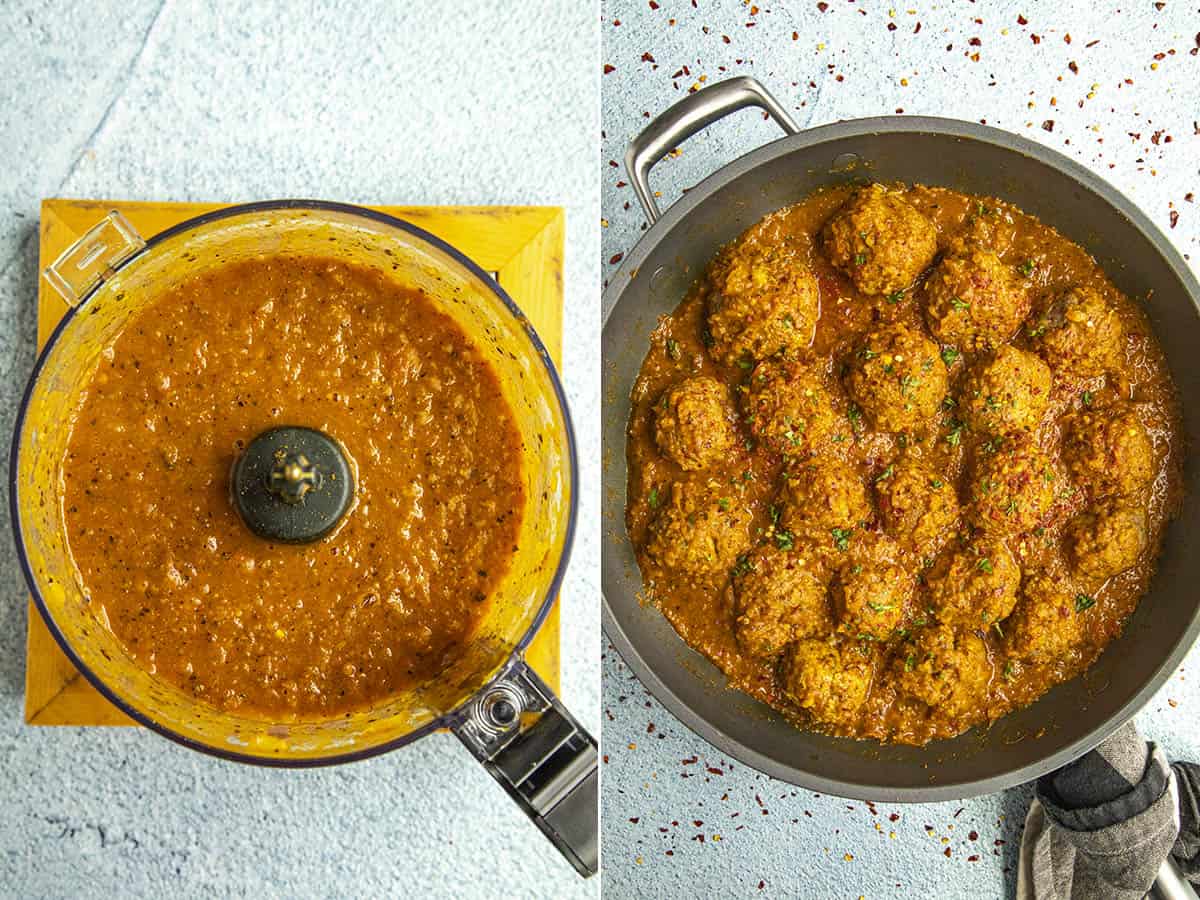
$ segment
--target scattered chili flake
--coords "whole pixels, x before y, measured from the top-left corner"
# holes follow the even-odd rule
[[[637,817],[631,817],[630,819],[629,817],[629,822],[633,824],[638,824],[641,818]]]
[[[967,862],[978,862],[980,856],[976,855],[972,855],[967,858]]]
[[[1173,230],[1176,227],[1179,219],[1179,212],[1176,210],[1172,210],[1170,213],[1170,226]]]
[[[894,822],[898,821],[900,819],[900,815],[896,813],[892,813],[888,815],[889,821]]]
[[[944,850],[944,854],[947,858],[951,856],[951,849],[948,845]]]
[[[642,61],[653,63],[657,62],[656,61],[652,54],[648,52],[644,52],[642,55]]]
[[[722,776],[725,774],[723,770],[719,768],[713,767],[707,767],[706,771],[710,774]]]
[[[1017,19],[1017,23],[1022,26],[1028,25],[1028,21],[1024,15],[1018,15]]]
[[[887,29],[890,31],[897,31],[897,25],[893,22],[889,22],[887,25]]]
[[[1041,125],[1042,129],[1048,132],[1052,132],[1056,122],[1052,119],[1047,119]]]
[[[1031,34],[1030,36],[1033,43],[1037,45],[1041,43],[1041,37],[1036,34]]]
[[[605,64],[603,68],[603,74],[609,74],[615,70],[615,66],[609,64]]]
[[[612,256],[609,261],[610,264],[616,264],[620,262],[623,258],[623,252],[619,252]]]
[[[819,2],[816,4],[819,11],[823,13],[827,11],[830,5],[826,2]]]

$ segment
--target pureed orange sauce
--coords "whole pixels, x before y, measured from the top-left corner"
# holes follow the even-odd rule
[[[144,668],[214,707],[267,716],[329,717],[365,706],[438,674],[459,655],[486,611],[489,597],[511,564],[523,509],[520,438],[493,368],[457,325],[420,292],[400,287],[370,270],[330,259],[266,257],[223,266],[171,289],[136,315],[105,353],[74,418],[64,467],[64,513],[70,547],[91,606]],[[317,427],[340,442],[358,472],[354,503],[331,536],[299,546],[267,543],[245,527],[230,500],[229,472],[238,453],[260,432],[284,424]]]

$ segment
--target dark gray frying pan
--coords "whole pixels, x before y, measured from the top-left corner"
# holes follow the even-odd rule
[[[771,776],[823,793],[879,801],[935,801],[986,794],[1029,781],[1085,753],[1135,714],[1176,669],[1200,630],[1200,503],[1195,502],[1200,474],[1193,456],[1184,465],[1188,500],[1168,533],[1157,576],[1123,633],[1085,676],[1056,687],[1035,704],[998,721],[990,728],[918,748],[849,741],[800,731],[764,705],[726,687],[722,673],[683,643],[656,608],[639,604],[640,576],[624,526],[626,475],[625,436],[630,394],[658,316],[672,310],[718,248],[769,212],[799,200],[818,188],[856,178],[918,182],[1007,199],[1087,247],[1126,294],[1143,299],[1183,399],[1184,427],[1189,445],[1200,443],[1200,286],[1178,253],[1143,213],[1092,172],[1053,151],[1003,131],[959,121],[914,117],[882,117],[832,124],[800,133],[787,114],[755,80],[738,78],[703,89],[666,111],[632,142],[625,163],[652,226],[629,253],[604,295],[608,313],[603,330],[603,519],[605,531],[602,572],[605,631],[624,659],[664,706],[692,729],[731,756]],[[648,183],[649,170],[665,153],[708,124],[745,105],[762,107],[788,135],[747,154],[708,177],[660,216]]]

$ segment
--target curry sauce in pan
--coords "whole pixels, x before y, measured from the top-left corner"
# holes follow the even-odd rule
[[[723,669],[732,684],[814,730],[916,745],[955,735],[1029,704],[1053,685],[1080,675],[1115,637],[1149,585],[1165,527],[1179,501],[1182,452],[1176,395],[1163,357],[1138,302],[1120,293],[1084,249],[1008,203],[924,186],[868,185],[825,190],[765,218],[720,252],[675,311],[659,321],[633,393],[628,435],[627,524],[649,597],[686,641]]]
[[[454,321],[425,296],[364,268],[329,259],[268,256],[223,266],[168,290],[134,317],[104,354],[76,412],[64,465],[64,518],[79,581],[95,612],[143,667],[216,708],[269,716],[329,717],[360,708],[435,676],[457,658],[484,615],[494,589],[510,567],[523,510],[520,438],[494,369]],[[309,426],[336,438],[353,463],[357,479],[353,505],[329,537],[303,546],[269,543],[249,532],[230,501],[230,470],[237,455],[261,432],[279,425]]]

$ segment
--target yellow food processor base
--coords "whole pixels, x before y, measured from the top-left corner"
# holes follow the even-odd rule
[[[494,275],[533,324],[556,364],[561,370],[562,288],[564,213],[559,207],[425,207],[375,206],[377,210],[416,225],[445,240]],[[30,725],[132,725],[136,724],[104,699],[71,664],[47,629],[32,601],[28,608],[25,720]],[[69,245],[112,210],[118,210],[147,238],[187,219],[221,208],[227,204],[43,199],[39,235],[40,270],[55,260]],[[559,609],[557,602],[527,651],[526,660],[557,694],[559,690],[560,648]],[[38,343],[43,346],[68,307],[40,276],[38,280]]]

